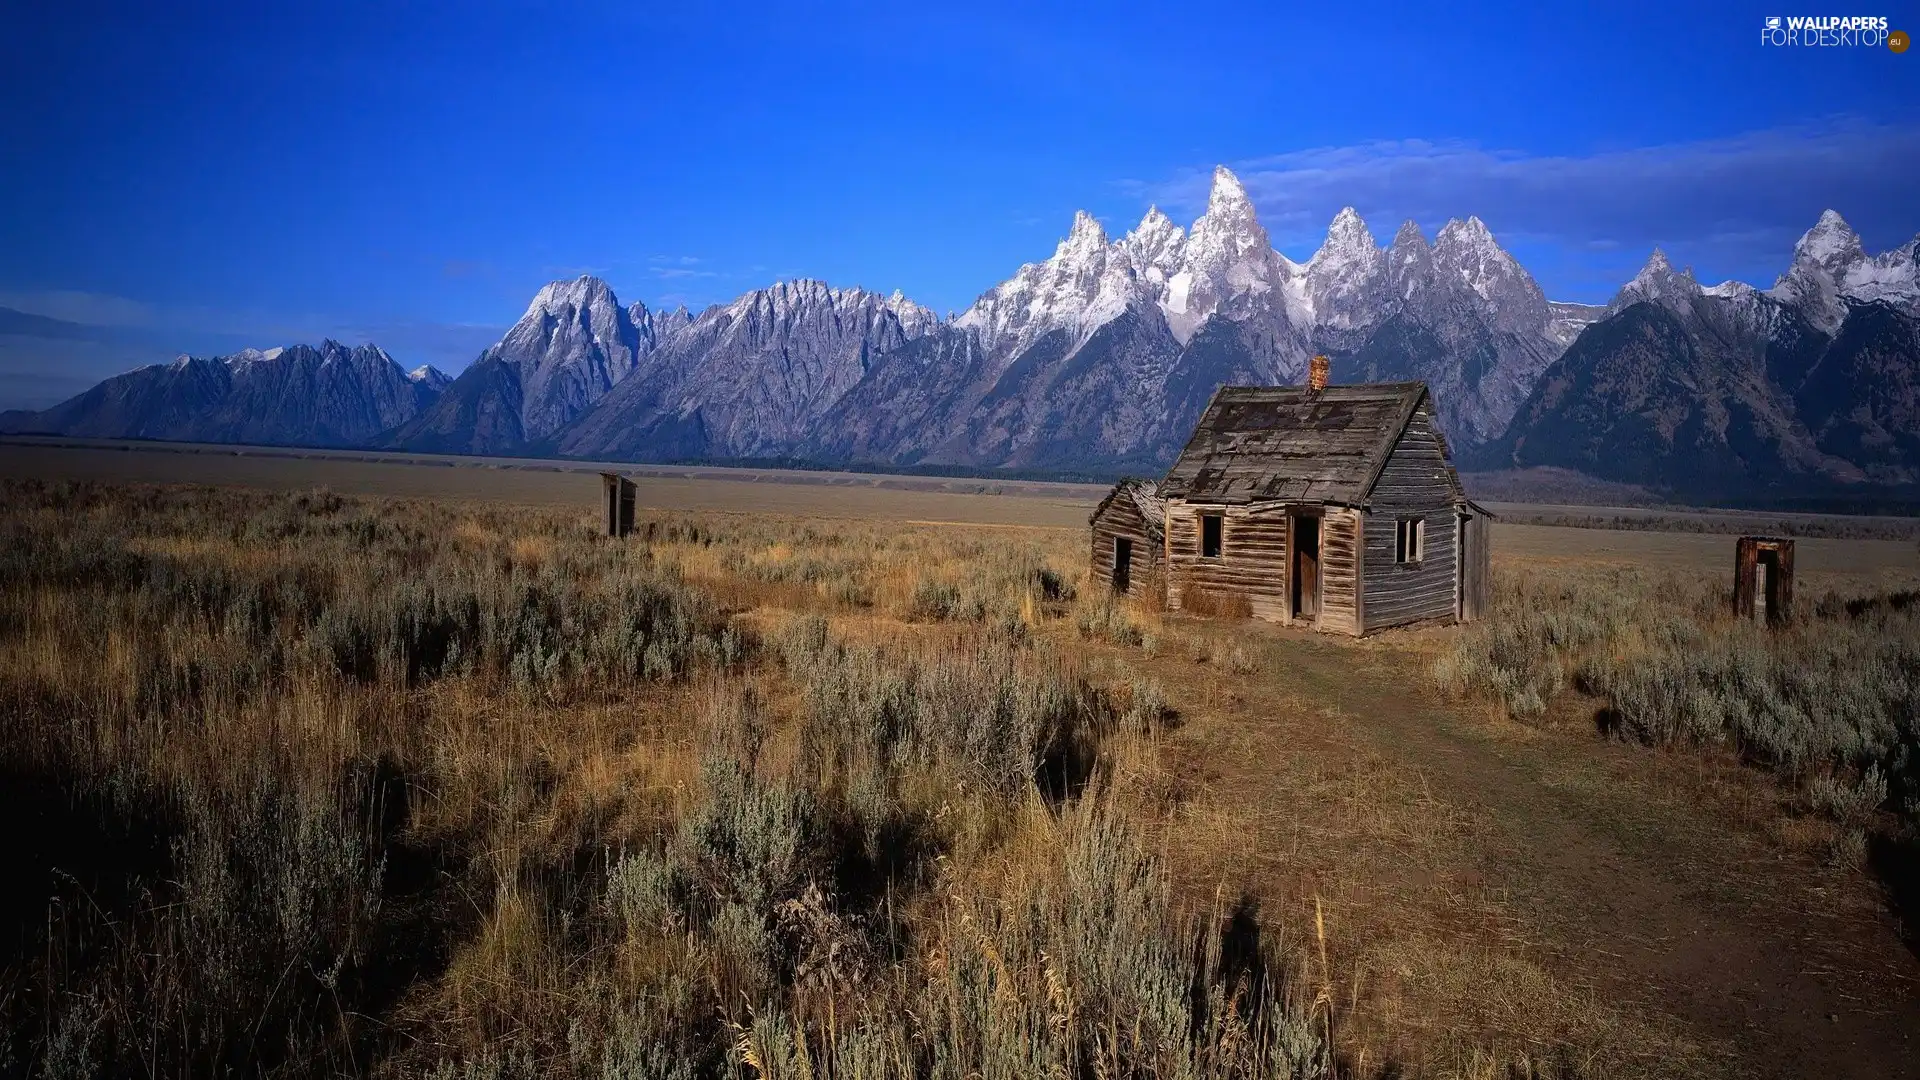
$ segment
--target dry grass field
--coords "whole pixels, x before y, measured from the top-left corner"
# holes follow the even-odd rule
[[[1485,625],[1349,641],[1115,603],[1084,581],[1084,505],[1043,496],[840,488],[643,478],[640,534],[623,542],[597,536],[593,476],[345,462],[139,463],[131,483],[94,458],[22,457],[0,452],[0,813],[1,1074],[660,1077],[1077,1076],[1631,1077],[1920,1076],[1920,965],[1898,917],[1913,910],[1920,732],[1920,569],[1910,543],[1801,540],[1800,627],[1772,636],[1718,614],[1733,547],[1726,537],[1508,526],[1497,531],[1498,613]]]

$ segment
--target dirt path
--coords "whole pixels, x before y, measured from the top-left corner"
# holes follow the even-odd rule
[[[1659,778],[1676,757],[1570,732],[1531,732],[1437,700],[1416,651],[1386,643],[1352,644],[1251,626],[1242,645],[1266,654],[1250,673],[1181,655],[1126,656],[1190,705],[1188,721],[1167,743],[1193,787],[1247,827],[1246,887],[1283,906],[1335,890],[1344,921],[1367,973],[1353,975],[1353,1011],[1388,1037],[1418,1028],[1417,1011],[1439,1008],[1442,1027],[1476,1027],[1508,1057],[1555,1060],[1554,1042],[1573,1048],[1565,1065],[1597,1075],[1695,1075],[1920,1078],[1920,970],[1861,873],[1812,868],[1763,837],[1720,821]]]

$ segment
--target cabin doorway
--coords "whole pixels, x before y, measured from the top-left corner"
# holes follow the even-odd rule
[[[1114,556],[1112,572],[1112,585],[1114,592],[1127,593],[1130,588],[1130,572],[1132,553],[1132,539],[1118,536],[1114,542]]]
[[[1290,556],[1290,595],[1293,620],[1313,622],[1319,613],[1321,519],[1316,516],[1295,515],[1292,519],[1292,540]]]

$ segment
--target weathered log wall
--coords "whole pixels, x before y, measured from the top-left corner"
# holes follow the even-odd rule
[[[1362,514],[1356,510],[1328,508],[1323,519],[1321,541],[1321,613],[1316,624],[1318,629],[1356,635],[1362,632],[1362,624],[1359,618],[1363,556],[1361,544]]]
[[[1423,405],[1413,416],[1388,459],[1372,492],[1364,529],[1363,584],[1364,630],[1369,631],[1430,620],[1453,620],[1457,612],[1459,580],[1456,545],[1457,513],[1453,506],[1454,492],[1444,451],[1432,427],[1429,409]],[[1409,519],[1422,520],[1424,537],[1422,555],[1418,562],[1396,562],[1396,522]]]
[[[1109,587],[1113,581],[1115,538],[1127,538],[1133,543],[1129,567],[1129,593],[1136,593],[1157,579],[1156,570],[1161,560],[1162,542],[1140,513],[1137,503],[1128,498],[1110,499],[1093,517],[1091,528],[1091,570],[1094,587]]]
[[[1269,512],[1253,515],[1246,506],[1199,506],[1178,502],[1169,502],[1167,529],[1168,561],[1168,608],[1179,611],[1189,594],[1199,589],[1222,597],[1237,595],[1245,597],[1254,617],[1279,622],[1287,621],[1286,571],[1287,523],[1284,514]],[[1223,515],[1221,557],[1202,558],[1200,516],[1212,513]]]
[[[1169,503],[1167,533],[1168,555],[1168,606],[1175,611],[1189,605],[1191,594],[1200,590],[1218,598],[1244,597],[1254,617],[1283,624],[1292,622],[1289,589],[1290,506],[1269,502],[1250,506],[1216,506],[1175,502]],[[1359,632],[1356,603],[1359,590],[1359,512],[1343,508],[1313,506],[1305,509],[1322,516],[1320,548],[1320,601],[1314,625],[1321,630],[1351,634]],[[1218,558],[1201,557],[1201,515],[1222,515],[1222,553]]]

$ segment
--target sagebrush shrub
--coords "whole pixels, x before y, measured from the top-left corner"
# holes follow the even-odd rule
[[[1491,617],[1465,629],[1433,668],[1436,679],[1457,692],[1481,692],[1497,698],[1514,717],[1537,717],[1565,684],[1569,667],[1580,689],[1603,698],[1619,733],[1649,743],[1729,744],[1747,759],[1793,777],[1806,777],[1811,803],[1841,820],[1860,820],[1866,806],[1890,805],[1918,822],[1907,801],[1920,808],[1920,621],[1920,611],[1901,594],[1851,598],[1835,595],[1803,598],[1799,620],[1786,628],[1768,629],[1726,614],[1726,597],[1711,583],[1649,572],[1614,571],[1600,576],[1498,575]],[[1843,790],[1836,776],[1860,776],[1860,788]]]
[[[1160,687],[1145,679],[1109,697],[1048,646],[1044,625],[1074,600],[1088,632],[1138,642],[1140,627],[1108,598],[1081,598],[1034,542],[907,529],[844,530],[763,519],[656,517],[614,542],[575,512],[348,498],[322,490],[288,494],[6,483],[0,526],[0,644],[17,663],[0,665],[0,763],[33,792],[40,814],[82,834],[58,854],[81,871],[17,932],[33,946],[0,975],[1,1067],[54,1075],[215,1074],[639,1077],[1302,1076],[1329,1072],[1311,1008],[1289,999],[1267,951],[1225,947],[1221,923],[1176,913],[1164,874],[1116,810],[1085,807],[1115,725],[1150,727],[1168,714]],[[859,641],[840,640],[824,612],[849,608]],[[929,625],[865,629],[916,610]],[[768,627],[764,651],[742,627]]]

